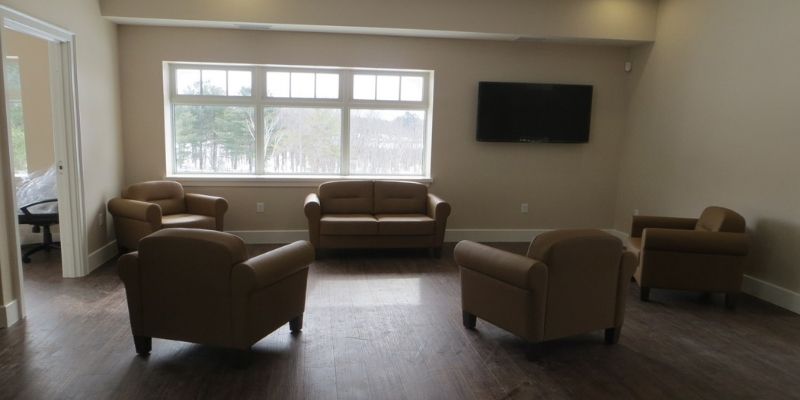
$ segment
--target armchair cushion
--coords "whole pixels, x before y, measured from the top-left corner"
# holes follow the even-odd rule
[[[185,194],[181,184],[173,181],[149,181],[131,185],[123,191],[122,196],[123,198],[158,204],[161,208],[162,214],[165,215],[183,213],[187,210],[184,199]]]
[[[298,241],[244,261],[235,266],[232,273],[233,286],[234,290],[248,291],[269,286],[307,267],[314,259],[314,249],[308,242]]]
[[[164,228],[186,228],[207,229],[212,230],[216,229],[216,219],[210,216],[190,214],[174,214],[170,215],[166,215],[162,217],[162,224]]]

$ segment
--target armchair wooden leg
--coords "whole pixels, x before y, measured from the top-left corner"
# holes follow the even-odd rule
[[[303,314],[299,315],[301,316],[296,317],[289,321],[290,329],[291,333],[297,333],[301,331],[302,330],[303,322]]]
[[[738,303],[740,295],[739,293],[726,293],[725,298],[725,307],[732,310],[735,309]]]
[[[152,338],[150,337],[134,335],[134,343],[137,354],[144,356],[148,355],[151,351],[152,347]]]
[[[461,322],[463,323],[465,328],[470,329],[475,329],[475,324],[477,323],[478,319],[479,318],[474,315],[476,314],[471,314],[465,311],[461,311]]]
[[[608,344],[617,344],[619,340],[621,331],[621,327],[617,328],[613,328],[609,328],[605,329],[604,334],[605,332],[605,342]]]
[[[646,302],[650,301],[649,300],[650,294],[650,288],[645,287],[641,287],[640,290],[640,295],[641,301]]]

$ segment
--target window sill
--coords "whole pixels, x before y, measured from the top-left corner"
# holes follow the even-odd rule
[[[339,180],[399,180],[416,182],[425,184],[429,186],[433,181],[431,177],[415,176],[342,176],[332,175],[328,176],[310,175],[277,176],[273,175],[256,176],[248,175],[168,175],[164,179],[176,181],[187,187],[315,187],[324,182]]]

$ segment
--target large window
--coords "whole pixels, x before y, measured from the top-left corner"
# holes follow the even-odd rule
[[[349,69],[272,66],[207,65],[170,63],[168,67],[168,170],[172,176],[212,175],[295,176],[354,176],[429,177],[431,98],[431,71]]]

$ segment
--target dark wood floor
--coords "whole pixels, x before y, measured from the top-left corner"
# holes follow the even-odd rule
[[[28,319],[0,332],[0,398],[61,399],[123,398],[138,399],[152,398],[397,399],[629,399],[767,399],[800,398],[800,316],[746,296],[736,311],[725,310],[721,298],[704,299],[696,294],[654,291],[651,303],[640,303],[636,286],[631,284],[625,325],[619,345],[604,345],[601,332],[549,343],[537,361],[526,361],[523,341],[479,319],[476,332],[461,327],[458,275],[449,245],[441,259],[430,259],[425,252],[351,252],[330,254],[311,268],[303,334],[291,336],[286,325],[254,346],[253,361],[246,367],[237,366],[235,355],[222,349],[155,339],[150,358],[136,357],[131,339],[123,289],[112,262],[83,279],[61,280],[57,257],[36,256],[36,262],[25,267]],[[503,245],[508,249],[523,252],[525,245]],[[267,247],[252,247],[253,254],[265,251]]]

